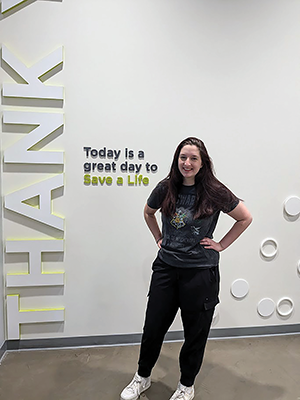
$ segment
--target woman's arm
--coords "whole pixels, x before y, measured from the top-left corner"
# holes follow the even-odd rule
[[[157,222],[157,220],[155,214],[157,210],[158,209],[154,209],[150,208],[146,203],[144,210],[144,217],[147,225],[155,239],[155,240],[159,247],[161,246],[162,238],[162,234]]]
[[[204,248],[209,249],[213,249],[219,252],[223,251],[233,243],[245,230],[252,222],[252,217],[250,213],[244,204],[240,201],[238,205],[234,208],[235,209],[227,214],[236,220],[236,221],[232,227],[227,233],[221,240],[220,242],[216,242],[209,238],[203,238],[200,242],[201,245],[204,245]]]

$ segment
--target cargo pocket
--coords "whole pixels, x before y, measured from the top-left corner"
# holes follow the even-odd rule
[[[219,290],[220,277],[219,274],[219,268],[217,265],[216,267],[212,267],[208,269],[209,275],[209,279],[211,284],[210,287],[210,293],[206,293],[208,294],[204,302],[204,307],[205,311],[210,310],[216,306],[219,302],[219,296],[218,298]]]
[[[219,302],[219,298],[218,297],[214,299],[206,302],[204,304],[204,310],[206,311],[210,310],[216,306]]]

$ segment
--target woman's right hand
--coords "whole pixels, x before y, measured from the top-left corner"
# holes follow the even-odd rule
[[[154,239],[156,242],[159,248],[161,248],[162,238],[162,233],[158,225],[155,214],[157,211],[157,209],[154,209],[150,208],[146,203],[144,210],[144,217],[147,225],[153,235]]]

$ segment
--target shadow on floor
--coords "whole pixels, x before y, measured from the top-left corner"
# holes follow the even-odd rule
[[[136,368],[136,361],[138,357],[138,346],[126,346],[128,347],[76,349],[41,351],[12,352],[7,355],[0,368],[0,400],[118,400],[120,393],[132,378]],[[280,399],[289,400],[285,395],[285,390],[278,378],[278,384],[260,383],[251,378],[251,371],[240,375],[221,365],[205,360],[195,385],[196,391],[195,400],[276,400]],[[141,400],[168,400],[176,388],[179,376],[178,355],[180,344],[175,343],[165,345],[158,362],[153,372],[153,382],[151,387],[141,396]]]

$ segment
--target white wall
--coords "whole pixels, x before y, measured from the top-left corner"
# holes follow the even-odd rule
[[[65,150],[65,187],[63,195],[53,199],[53,211],[66,219],[64,258],[44,257],[44,268],[49,271],[63,270],[67,274],[64,287],[6,289],[6,294],[20,294],[20,309],[66,307],[65,323],[23,324],[21,330],[21,338],[74,336],[141,332],[152,261],[156,253],[156,246],[142,219],[142,209],[151,190],[168,172],[175,146],[185,137],[195,135],[204,140],[214,161],[218,177],[246,202],[254,217],[253,225],[236,243],[221,256],[222,285],[220,310],[213,327],[218,328],[289,324],[300,323],[298,295],[300,282],[296,267],[300,256],[298,243],[300,220],[288,221],[283,214],[283,202],[289,195],[299,196],[299,127],[300,3],[292,0],[220,1],[168,0],[138,0],[93,1],[65,0],[61,2],[39,1],[32,3],[0,21],[1,42],[29,67],[63,44],[65,53],[63,70],[46,83],[65,86],[64,108],[55,112],[65,112],[65,128],[63,134],[48,144],[46,150]],[[143,166],[142,174],[150,178],[149,186],[129,187],[126,182],[121,188],[114,183],[109,187],[92,187],[83,185],[84,146],[123,150],[117,168],[124,159],[124,148],[145,151],[145,161],[159,165],[159,172],[146,174]],[[4,221],[4,239],[39,239],[58,238],[57,232],[41,229],[39,225],[6,211]],[[13,167],[4,171],[3,190],[5,195],[53,175],[45,169],[27,168],[20,170]],[[261,318],[257,312],[257,304],[265,296],[276,302],[283,297],[291,297],[295,303],[295,309],[289,318],[283,318],[275,312],[268,318]],[[279,251],[274,260],[267,262],[259,255],[260,244],[266,237],[273,237],[279,242]],[[27,256],[6,254],[5,272],[26,272]],[[246,279],[251,287],[248,296],[238,301],[229,293],[232,282],[239,278]],[[20,139],[22,134],[2,133],[3,149],[7,148]],[[219,239],[232,222],[223,215],[214,238]],[[4,105],[3,110],[29,110],[33,107]],[[14,82],[4,70],[0,70],[0,82]],[[108,174],[114,177],[128,175],[118,172]],[[178,319],[172,329],[181,329]]]

